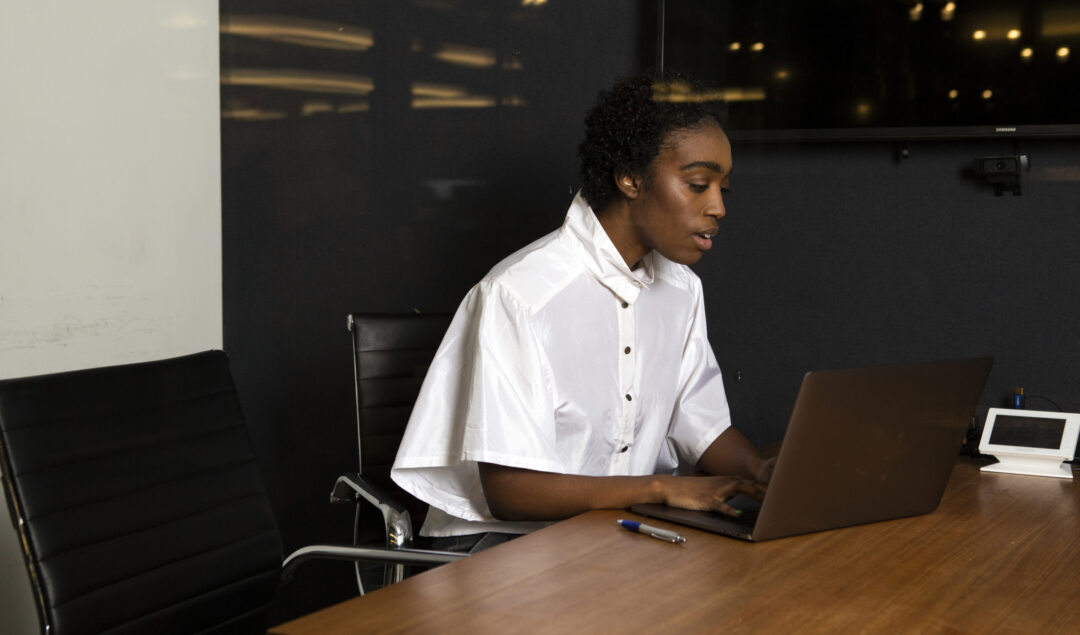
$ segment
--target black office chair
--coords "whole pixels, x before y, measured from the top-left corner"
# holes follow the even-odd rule
[[[337,546],[305,546],[283,562],[281,539],[254,456],[224,352],[212,351],[173,359],[0,381],[0,463],[7,502],[23,548],[43,633],[124,632],[128,633],[262,632],[284,568],[311,557],[435,564],[456,559],[457,555]]]
[[[357,432],[360,472],[341,476],[335,486],[332,499],[339,502],[353,502],[357,505],[354,544],[360,543],[364,503],[372,505],[382,514],[385,545],[391,549],[429,546],[427,542],[415,537],[413,526],[420,527],[427,512],[427,506],[397,486],[390,478],[390,471],[414,403],[430,363],[450,323],[451,316],[444,314],[388,314],[354,313],[347,316],[347,324],[352,340],[357,411]],[[384,566],[383,585],[401,581],[405,573],[404,565]],[[358,567],[358,583],[363,591]]]

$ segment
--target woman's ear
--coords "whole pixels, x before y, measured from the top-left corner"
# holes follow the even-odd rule
[[[641,179],[639,175],[629,174],[624,174],[614,173],[615,184],[625,197],[629,199],[636,199],[639,195],[641,191]]]

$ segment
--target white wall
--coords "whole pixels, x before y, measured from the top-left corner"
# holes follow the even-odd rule
[[[0,214],[0,378],[163,358],[222,346],[218,6],[215,0],[2,0],[0,8]],[[36,632],[38,625],[14,532],[5,512],[0,512],[0,633]]]

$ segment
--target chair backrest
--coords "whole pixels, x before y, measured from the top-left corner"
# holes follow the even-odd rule
[[[348,316],[348,325],[352,335],[355,372],[360,473],[377,486],[388,492],[406,507],[418,528],[428,507],[397,487],[390,478],[390,471],[415,401],[428,368],[441,341],[450,324],[451,316],[446,314],[385,314],[355,313]]]
[[[173,359],[0,381],[0,454],[7,500],[20,535],[44,631],[58,634],[78,632],[257,632],[264,627],[280,574],[282,543],[255,459],[224,352],[212,351]]]

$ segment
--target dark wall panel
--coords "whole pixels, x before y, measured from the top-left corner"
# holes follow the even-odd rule
[[[639,69],[641,3],[618,0],[536,3],[476,1],[271,2],[264,0],[222,1],[222,125],[225,342],[287,549],[310,543],[351,540],[352,510],[328,504],[328,492],[338,473],[356,470],[355,417],[350,349],[344,318],[349,311],[452,312],[470,286],[502,257],[559,226],[577,183],[576,148],[582,132],[582,116],[599,89]],[[283,618],[351,595],[351,567],[336,562],[303,567],[280,601]]]
[[[719,240],[697,269],[704,280],[711,338],[726,376],[735,418],[759,444],[780,439],[804,371],[938,358],[991,355],[997,360],[979,411],[979,424],[988,406],[1003,406],[1016,387],[1053,400],[1067,410],[1080,408],[1080,341],[1075,326],[1080,300],[1073,291],[1080,276],[1080,142],[1020,142],[1019,151],[1032,157],[1032,171],[1023,175],[1023,195],[994,196],[991,187],[963,174],[976,157],[1013,155],[1013,143],[996,141],[912,142],[909,159],[897,159],[897,146],[887,143],[735,145],[735,173]],[[1029,408],[1055,409],[1049,403],[1031,400]]]

